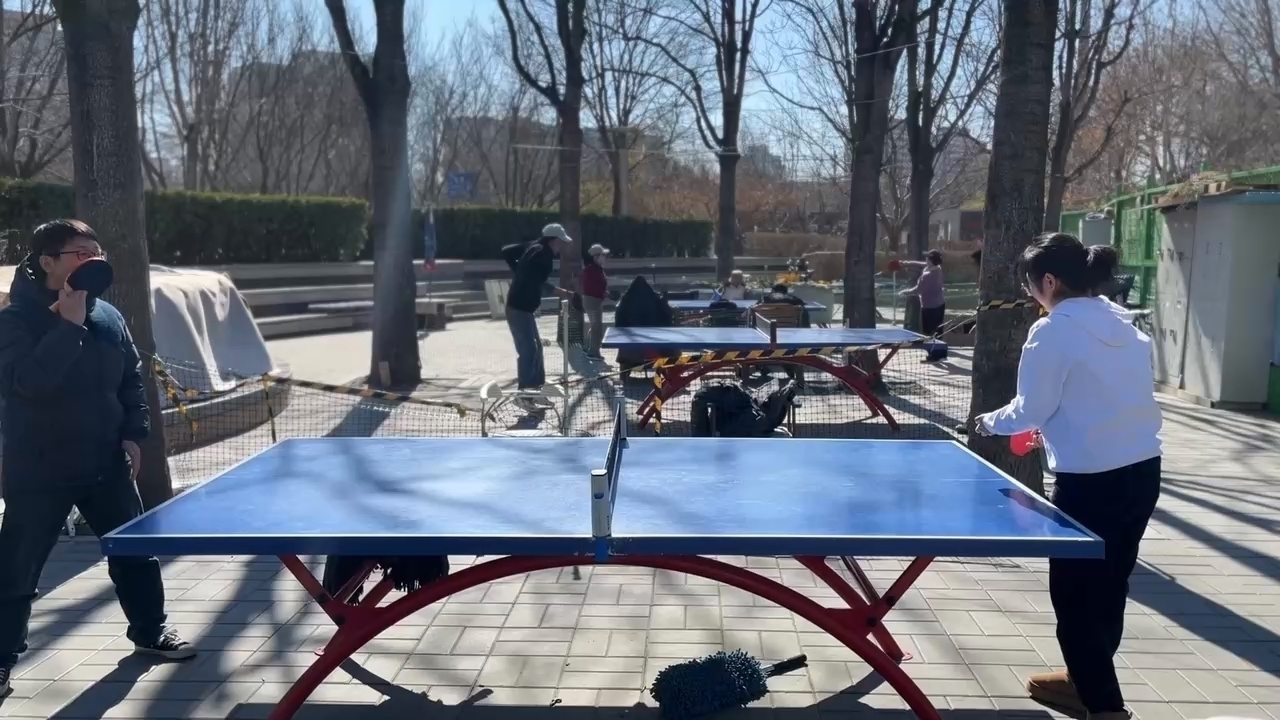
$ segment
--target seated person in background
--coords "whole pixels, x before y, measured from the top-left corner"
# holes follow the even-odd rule
[[[805,308],[805,300],[790,294],[787,285],[779,283],[774,285],[769,293],[755,304],[760,305],[771,305],[786,304],[799,306],[801,310],[799,327],[810,327],[810,321],[808,312]]]
[[[734,302],[747,299],[748,290],[745,281],[745,276],[741,270],[734,269],[731,273],[728,282],[720,287],[717,291],[718,299]]]
[[[785,284],[779,283],[773,286],[770,292],[763,297],[756,305],[793,305],[801,307],[798,327],[806,328],[811,326],[809,316],[804,300],[789,293],[788,288]],[[794,365],[786,364],[784,369],[789,377],[796,381],[798,386],[803,387],[803,373],[800,367]],[[758,366],[761,372],[768,374],[768,366]]]
[[[614,325],[619,328],[632,327],[670,327],[674,321],[672,310],[667,300],[659,295],[643,276],[637,276],[620,298],[615,310]],[[645,358],[634,351],[620,350],[617,357],[618,367],[626,373],[631,367],[644,363]]]

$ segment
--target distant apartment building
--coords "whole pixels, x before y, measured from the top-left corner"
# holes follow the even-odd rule
[[[542,122],[518,113],[507,116],[464,116],[446,119],[442,136],[442,168],[449,201],[517,207],[545,205],[554,201],[558,190],[558,126]],[[598,128],[585,127],[583,131],[582,178],[584,182],[611,181],[608,148]],[[635,166],[638,155],[666,152],[665,142],[642,134],[631,138],[629,164]],[[632,183],[643,169],[632,170]]]
[[[324,51],[297,52],[287,63],[253,62],[235,68],[229,73],[225,97],[234,129],[225,146],[230,158],[224,165],[219,189],[236,192],[366,196],[371,158],[366,117],[348,69],[340,53]]]

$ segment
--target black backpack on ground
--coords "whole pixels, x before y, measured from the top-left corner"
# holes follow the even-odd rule
[[[450,570],[447,556],[368,557],[360,556],[331,556],[326,557],[321,583],[325,591],[333,595],[339,592],[347,582],[371,562],[381,569],[384,577],[391,579],[396,590],[404,592],[410,592],[433,581],[448,575]],[[362,595],[358,590],[351,600],[356,603]]]
[[[748,438],[768,436],[785,421],[788,412],[792,405],[796,391],[794,384],[789,382],[768,395],[763,404],[759,403],[740,382],[719,382],[702,388],[693,395],[691,413],[692,435],[696,437],[709,437],[714,433],[721,437]]]

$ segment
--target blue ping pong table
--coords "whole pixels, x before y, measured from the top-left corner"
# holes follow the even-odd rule
[[[955,442],[800,439],[771,441],[711,438],[627,438],[620,408],[612,438],[296,438],[278,443],[102,538],[105,555],[277,555],[338,627],[325,649],[271,712],[272,720],[289,719],[335,667],[386,629],[426,606],[465,589],[534,571],[600,563],[650,567],[696,575],[740,588],[786,608],[828,632],[860,656],[903,697],[921,720],[939,720],[927,698],[897,664],[907,657],[881,621],[937,555],[957,557],[1102,557],[1104,544],[1058,510]],[[392,588],[383,578],[357,602],[350,601],[372,568],[334,595],[327,593],[298,555],[482,555],[461,570],[383,604]],[[792,557],[836,592],[845,607],[827,608],[781,581],[708,555]],[[914,557],[890,587],[879,593],[859,567],[856,557]]]
[[[702,316],[716,313],[718,309],[712,308],[713,301],[709,298],[704,299],[688,299],[668,300],[668,306],[678,314],[686,316]],[[731,306],[728,311],[737,314],[745,313],[758,301],[754,300],[729,301],[722,300],[718,302]],[[820,303],[809,301],[804,304],[805,311],[816,314],[825,311],[826,307]]]
[[[893,358],[900,348],[933,342],[923,336],[899,327],[869,328],[763,328],[753,327],[615,327],[606,330],[602,346],[646,358],[655,369],[655,386],[637,408],[638,426],[645,427],[651,419],[660,428],[662,405],[700,377],[715,371],[755,364],[789,364],[810,367],[836,378],[861,399],[874,416],[883,417],[893,432],[899,431],[899,425],[889,410],[873,391],[872,381]],[[885,354],[874,357],[874,368],[869,372],[859,363],[833,361],[843,351],[885,349]]]

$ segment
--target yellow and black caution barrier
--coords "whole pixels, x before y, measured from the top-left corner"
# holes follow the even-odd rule
[[[418,397],[410,394],[399,394],[362,387],[329,384],[303,380],[271,374],[264,374],[255,378],[247,378],[236,384],[229,392],[239,389],[252,382],[261,382],[274,439],[275,431],[274,422],[276,413],[270,402],[270,387],[277,384],[310,389],[323,392],[378,400],[394,404],[406,404],[451,409],[461,417],[465,417],[468,409],[461,404]],[[198,423],[190,414],[188,401],[202,397],[199,391],[185,387],[168,372],[159,358],[152,357],[153,368],[162,390],[180,416],[187,422],[194,436],[198,428]]]
[[[283,384],[331,393],[385,401],[391,403],[445,408],[453,410],[461,417],[466,417],[467,408],[461,404],[418,397],[410,394],[399,394],[362,387],[342,385],[333,385],[266,374],[262,376],[263,383]]]

